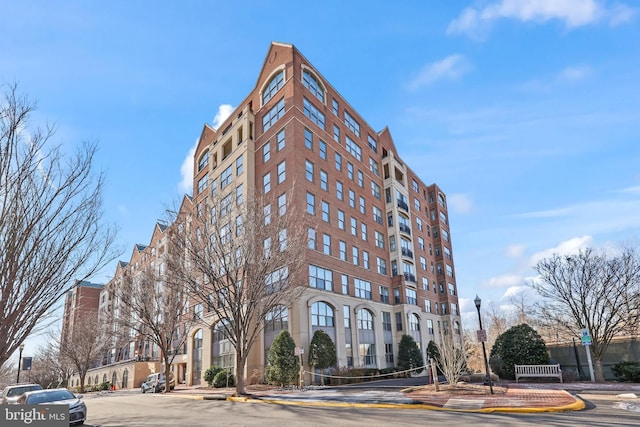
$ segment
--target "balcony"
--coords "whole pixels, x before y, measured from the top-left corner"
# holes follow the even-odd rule
[[[397,206],[402,209],[406,212],[409,212],[408,204],[402,200],[398,199],[397,200]]]
[[[406,248],[401,248],[401,252],[403,256],[413,259],[413,253],[410,249]]]
[[[399,226],[400,231],[408,235],[411,235],[411,229],[408,225],[400,223]]]
[[[416,278],[414,274],[406,273],[404,273],[404,279],[407,281],[411,282],[416,283]]]

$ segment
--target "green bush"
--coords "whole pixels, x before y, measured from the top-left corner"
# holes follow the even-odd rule
[[[97,385],[97,390],[102,391],[110,390],[111,388],[111,383],[107,381],[102,383],[98,386]]]
[[[207,385],[212,386],[215,378],[218,373],[224,370],[222,369],[224,368],[213,366],[212,366],[206,370],[204,376],[204,380],[209,384]]]
[[[533,328],[526,324],[522,324],[511,328],[497,338],[491,350],[489,362],[493,372],[503,379],[515,379],[515,365],[543,365],[549,363],[549,358],[544,340],[541,337]]]
[[[216,374],[213,380],[213,386],[216,388],[231,387],[235,386],[235,380],[233,374],[229,373],[225,370],[222,370]]]
[[[621,381],[628,382],[633,382],[635,383],[640,382],[640,362],[632,361],[622,361],[612,367],[612,371],[617,379]]]
[[[269,350],[267,357],[267,363],[265,375],[267,382],[274,385],[285,386],[296,382],[299,370],[299,359],[295,354],[295,342],[287,330],[283,330],[275,338]]]

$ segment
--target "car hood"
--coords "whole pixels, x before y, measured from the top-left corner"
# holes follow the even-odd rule
[[[70,407],[68,408],[73,408],[83,404],[83,403],[80,399],[74,398],[73,399],[59,400],[60,401],[45,402],[37,403],[40,405],[66,405]]]

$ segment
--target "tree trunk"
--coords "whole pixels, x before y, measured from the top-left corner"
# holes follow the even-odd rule
[[[165,374],[165,387],[163,393],[169,393],[171,389],[171,383],[170,379],[171,371],[171,367],[168,359],[165,355],[164,359],[165,369],[164,376]]]
[[[244,366],[245,368],[246,359],[243,354],[236,351],[236,379],[235,377],[236,383],[236,396],[241,396],[246,394],[245,389]]]
[[[594,358],[595,360],[594,366],[596,383],[597,382],[605,382],[602,360],[599,358]]]

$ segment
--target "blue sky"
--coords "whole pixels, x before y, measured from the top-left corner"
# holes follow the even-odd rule
[[[428,183],[436,182],[447,192],[461,308],[469,316],[475,313],[474,295],[499,304],[531,278],[535,261],[554,252],[572,252],[583,246],[604,247],[637,240],[640,227],[640,7],[635,1],[582,0],[390,1],[325,1],[311,8],[300,2],[126,1],[92,2],[0,1],[4,24],[0,28],[0,82],[18,82],[21,90],[39,102],[33,123],[57,123],[56,140],[70,147],[85,139],[99,142],[98,163],[109,176],[105,197],[107,218],[120,226],[120,243],[127,249],[120,259],[127,260],[135,243],[149,243],[154,224],[184,191],[182,183],[190,172],[183,166],[205,122],[214,125],[253,88],[271,40],[294,44],[376,130],[389,126],[401,156]],[[106,282],[114,272],[115,265],[93,281]]]

